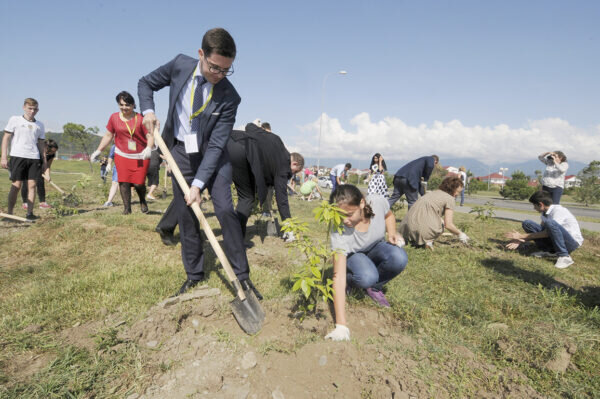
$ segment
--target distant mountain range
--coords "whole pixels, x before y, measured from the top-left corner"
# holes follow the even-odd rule
[[[509,170],[505,173],[510,176],[517,170],[521,171],[533,178],[536,170],[543,171],[544,166],[536,157],[529,161],[517,163],[507,163],[487,165],[475,159],[469,158],[454,158],[448,159],[442,158],[440,162],[442,166],[453,166],[458,167],[463,166],[472,172],[475,177],[480,176],[485,176],[491,173],[498,173],[501,166]],[[330,167],[343,163],[350,162],[354,168],[365,169],[369,167],[370,160],[362,161],[342,159],[321,159],[320,165]],[[575,175],[588,165],[578,161],[569,161],[569,168],[566,175]],[[386,160],[389,173],[394,173],[405,164],[411,160]],[[307,158],[305,163],[308,165],[316,165],[318,161],[314,158]]]

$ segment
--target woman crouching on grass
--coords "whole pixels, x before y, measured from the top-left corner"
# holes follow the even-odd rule
[[[362,289],[379,305],[385,307],[390,306],[382,290],[384,285],[403,271],[408,261],[406,252],[395,244],[399,238],[396,232],[394,215],[391,211],[387,200],[382,195],[370,195],[365,199],[358,188],[349,184],[337,186],[330,198],[330,203],[334,203],[345,212],[344,225],[342,235],[336,231],[331,232],[331,249],[337,252],[334,256],[333,276],[334,302],[336,328],[324,338],[337,341],[350,340],[350,335],[345,316],[346,288],[352,286]],[[388,242],[384,242],[386,231],[388,235]]]

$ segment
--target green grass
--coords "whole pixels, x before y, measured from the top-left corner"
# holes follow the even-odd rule
[[[392,373],[397,355],[412,358],[418,365],[413,372],[429,386],[432,398],[441,387],[455,397],[477,397],[480,390],[495,393],[511,370],[518,370],[522,383],[549,397],[595,397],[600,390],[600,276],[597,271],[600,235],[586,232],[584,246],[574,253],[575,265],[565,270],[554,269],[550,261],[527,257],[501,249],[502,233],[519,227],[517,223],[496,220],[486,223],[477,222],[472,215],[456,214],[457,224],[466,229],[473,242],[470,247],[459,246],[454,238],[443,238],[431,252],[407,247],[409,263],[404,273],[387,285],[387,295],[394,308],[386,313],[401,332],[421,342],[412,348],[384,339],[373,339],[360,345],[383,354],[382,364]],[[119,208],[99,209],[106,196],[97,169],[86,189],[75,189],[84,201],[79,215],[57,217],[48,211],[37,211],[44,219],[29,228],[3,223],[0,229],[0,398],[99,397],[124,397],[147,384],[147,366],[168,371],[170,364],[144,365],[135,342],[119,342],[114,330],[107,326],[93,337],[94,347],[87,349],[66,343],[61,333],[75,325],[101,322],[109,315],[130,325],[141,318],[146,310],[175,291],[183,278],[179,247],[164,247],[153,230],[161,215],[142,215],[137,208],[130,216],[122,216]],[[298,256],[272,250],[253,263],[253,279],[268,300],[277,302],[289,294],[289,278],[299,265]],[[291,355],[322,336],[300,333],[293,344],[273,339],[260,345],[259,353],[277,352]],[[325,230],[312,219],[312,210],[318,203],[291,199],[292,213],[309,223],[311,237],[325,240]],[[576,346],[571,368],[563,374],[552,373],[543,366],[565,346]],[[16,374],[13,366],[32,355],[44,355],[52,359],[34,375]],[[226,291],[211,253],[206,259],[210,285]],[[87,162],[56,161],[56,170],[87,174]],[[217,325],[208,331],[215,339],[237,348],[237,340]],[[54,174],[58,185],[73,187],[81,174]],[[472,362],[456,355],[456,347],[465,347],[475,355]],[[4,208],[9,183],[5,178],[0,190],[0,206]],[[350,298],[350,306],[373,306],[366,298]],[[150,205],[152,210],[164,209],[170,198]],[[506,329],[489,329],[491,323],[505,323]],[[40,326],[39,332],[25,332],[32,325]],[[119,351],[106,350],[116,344]],[[346,317],[353,322],[351,309]],[[439,381],[440,372],[448,378]],[[209,223],[217,225],[213,216]]]

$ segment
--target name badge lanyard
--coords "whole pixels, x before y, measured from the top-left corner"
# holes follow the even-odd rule
[[[191,92],[190,109],[193,113],[192,113],[189,118],[190,126],[191,129],[192,121],[192,120],[205,110],[205,109],[212,98],[214,87],[214,85],[212,86],[208,96],[206,100],[202,106],[195,112],[193,112],[193,107],[195,92],[196,77],[197,75],[196,73],[197,69],[194,73],[192,84]]]
[[[124,122],[130,135],[130,139],[128,142],[128,146],[129,150],[136,150],[136,144],[133,138],[137,125],[137,118],[138,114],[136,112],[134,120],[134,126],[132,131],[128,124],[126,120]],[[122,113],[120,114],[124,117]]]

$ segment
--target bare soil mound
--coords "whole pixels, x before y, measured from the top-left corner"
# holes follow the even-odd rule
[[[264,327],[260,333],[252,337],[242,333],[231,314],[226,294],[206,296],[182,302],[162,304],[151,308],[144,317],[129,328],[122,327],[119,338],[124,341],[137,344],[143,356],[142,362],[149,380],[142,392],[133,392],[127,398],[324,398],[401,398],[450,397],[455,390],[451,385],[453,368],[466,366],[479,369],[483,379],[498,381],[493,393],[484,389],[476,395],[482,397],[541,397],[532,388],[518,383],[527,379],[518,373],[498,373],[493,365],[481,364],[468,348],[460,347],[456,349],[456,364],[432,364],[422,346],[420,338],[412,336],[384,310],[362,306],[350,306],[352,342],[336,343],[322,339],[334,323],[327,311],[301,321],[294,317],[292,299],[262,303],[267,314]],[[426,384],[421,377],[424,369],[431,374]]]

